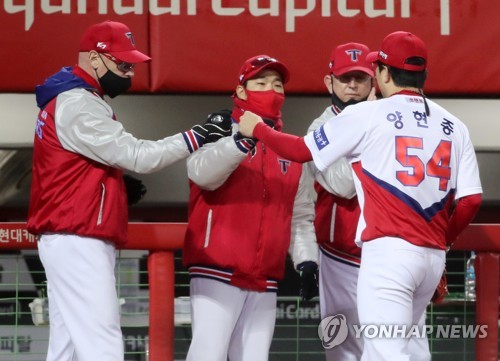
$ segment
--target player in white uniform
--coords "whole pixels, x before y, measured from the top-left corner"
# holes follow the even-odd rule
[[[352,325],[359,324],[356,302],[357,298],[357,283],[361,258],[361,248],[355,244],[355,235],[360,213],[360,209],[356,194],[351,167],[346,158],[342,158],[320,173],[312,161],[305,164],[302,178],[309,177],[314,181],[302,181],[300,185],[309,185],[310,202],[306,208],[310,214],[309,219],[313,219],[317,236],[309,241],[319,243],[320,253],[319,288],[321,318],[340,314],[344,315],[349,326],[349,332],[346,340],[339,345],[325,349],[326,359],[330,361],[357,361],[361,359],[363,347],[362,338],[357,337]],[[331,53],[329,67],[330,71],[323,79],[332,99],[332,105],[327,107],[320,117],[314,120],[308,129],[310,133],[323,125],[328,119],[336,116],[348,106],[367,100],[375,100],[373,82],[374,72],[371,64],[365,60],[370,50],[365,44],[350,42],[336,47]],[[427,337],[411,340],[409,347],[412,360],[430,361],[430,354]],[[422,326],[425,322],[425,313],[421,321]]]
[[[401,327],[417,325],[440,280],[445,264],[445,249],[471,221],[480,205],[482,191],[476,157],[466,126],[457,118],[435,103],[423,97],[422,90],[426,78],[427,50],[422,40],[409,32],[394,32],[383,40],[380,51],[369,55],[369,61],[376,63],[376,78],[384,99],[372,102],[364,102],[347,108],[337,117],[303,138],[277,133],[265,128],[258,117],[248,112],[241,118],[240,131],[246,136],[252,136],[262,141],[278,153],[294,161],[307,161],[312,157],[316,166],[322,171],[342,157],[347,157],[353,167],[356,190],[361,208],[356,238],[358,244],[362,246],[362,259],[358,281],[358,312],[361,325],[397,325]],[[408,349],[408,338],[396,335],[386,338],[365,338],[362,360],[410,360]]]

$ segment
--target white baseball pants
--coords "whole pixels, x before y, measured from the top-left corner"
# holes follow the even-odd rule
[[[276,292],[258,292],[245,290],[214,280],[202,278],[193,278],[190,282],[190,294],[192,318],[192,339],[187,356],[187,361],[226,361],[228,356],[230,361],[267,361],[274,330],[276,315]]]
[[[325,255],[320,251],[320,278],[319,282],[320,292],[320,301],[321,319],[338,314],[345,314],[349,332],[345,341],[341,344],[329,349],[325,349],[326,361],[360,361],[363,350],[363,339],[357,336],[352,324],[359,325],[359,321],[357,307],[357,288],[359,268],[355,266],[343,263]],[[431,358],[427,336],[420,338],[410,338],[408,345],[408,350],[411,361],[430,361]],[[421,326],[425,325],[426,314],[424,313],[418,323]]]
[[[358,267],[342,263],[327,256],[320,252],[319,292],[320,302],[321,318],[341,314],[345,315],[349,331],[347,339],[341,344],[329,349],[325,349],[326,361],[359,361],[363,350],[363,342],[361,338],[355,338],[356,333],[353,328],[352,324],[359,325],[357,306],[357,284],[359,271]]]
[[[386,237],[363,243],[361,267],[358,282],[358,311],[360,323],[364,325],[405,325],[410,329],[412,325],[418,324],[422,317],[440,279],[445,266],[445,251],[417,246],[398,238]],[[412,360],[408,347],[410,339],[402,337],[365,337],[362,361],[405,361]]]
[[[47,361],[124,361],[124,353],[114,273],[115,261],[115,249],[112,244],[96,239],[69,235],[51,234],[42,236],[38,244],[39,255],[45,270],[48,284],[50,331]]]

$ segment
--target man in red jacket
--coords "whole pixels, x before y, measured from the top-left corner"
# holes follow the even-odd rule
[[[233,123],[233,136],[222,138],[189,157],[187,164],[190,188],[188,223],[183,255],[184,263],[189,269],[193,324],[193,336],[187,357],[191,361],[225,361],[228,356],[231,361],[244,360],[267,361],[275,323],[277,282],[284,277],[285,261],[292,237],[294,238],[293,257],[299,271],[316,267],[317,246],[311,243],[303,244],[303,234],[293,226],[292,213],[297,214],[297,192],[302,166],[279,156],[261,143],[241,136],[238,131],[239,118],[243,112],[249,110],[262,116],[268,125],[278,131],[282,129],[281,110],[284,99],[284,84],[289,80],[289,73],[284,64],[266,55],[262,55],[247,59],[241,68],[234,96]],[[240,226],[241,216],[246,218],[245,227]]]
[[[114,274],[115,256],[115,245],[122,245],[126,242],[128,217],[126,188],[123,178],[123,169],[143,174],[157,171],[187,156],[208,140],[215,140],[209,129],[210,125],[196,126],[191,130],[156,141],[141,140],[128,133],[116,119],[113,110],[104,99],[104,95],[114,97],[127,91],[134,76],[134,65],[152,60],[136,49],[132,33],[126,25],[118,22],[107,21],[88,27],[81,40],[78,65],[64,68],[36,88],[36,98],[40,111],[37,119],[34,146],[31,193],[28,220],[28,230],[39,237],[38,248],[48,282],[50,332],[47,361],[68,361],[76,359],[80,361],[120,361],[124,358]]]

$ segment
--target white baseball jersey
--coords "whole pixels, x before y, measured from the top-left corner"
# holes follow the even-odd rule
[[[367,241],[386,236],[402,238],[416,245],[442,249],[446,248],[445,235],[448,227],[449,211],[454,200],[468,195],[482,193],[476,157],[466,126],[457,118],[429,99],[430,115],[425,114],[423,98],[415,93],[404,92],[373,102],[364,102],[348,107],[339,115],[305,137],[305,143],[311,152],[316,165],[321,172],[334,162],[344,156],[351,162],[355,175],[356,189],[362,211],[357,230],[357,242]]]

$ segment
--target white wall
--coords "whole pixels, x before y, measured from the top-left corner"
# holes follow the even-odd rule
[[[204,120],[205,115],[212,111],[232,106],[230,95],[124,95],[110,101],[119,119],[130,131],[138,136],[152,139],[162,137],[187,128],[196,123]],[[474,146],[477,151],[500,151],[500,100],[494,99],[433,99],[460,118],[468,126]],[[2,115],[0,119],[0,147],[22,147],[31,146],[35,119],[37,111],[34,95],[30,94],[0,94],[0,110]],[[306,130],[307,126],[314,117],[321,113],[324,107],[328,105],[329,98],[320,96],[288,96],[284,106],[283,115],[287,132],[301,134]]]

